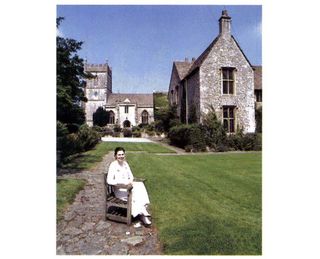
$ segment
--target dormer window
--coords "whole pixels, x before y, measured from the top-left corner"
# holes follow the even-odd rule
[[[224,67],[221,69],[222,73],[222,93],[225,94],[231,95],[234,94],[234,76],[235,68],[228,67]]]

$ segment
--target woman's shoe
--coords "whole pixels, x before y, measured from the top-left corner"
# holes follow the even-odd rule
[[[148,217],[144,216],[143,214],[141,218],[142,220],[142,222],[146,225],[151,225],[151,222]]]

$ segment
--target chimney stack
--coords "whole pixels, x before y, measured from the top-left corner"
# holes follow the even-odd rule
[[[219,24],[220,34],[223,36],[230,36],[231,34],[231,17],[228,15],[227,10],[224,10],[223,9],[222,14],[219,20]]]

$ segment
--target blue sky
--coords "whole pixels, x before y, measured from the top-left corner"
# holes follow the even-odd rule
[[[113,93],[150,93],[154,91],[167,91],[169,84],[173,61],[186,59],[199,56],[218,34],[219,27],[218,22],[222,11],[225,7],[232,18],[232,33],[240,45],[252,65],[261,65],[262,41],[261,29],[262,7],[250,5],[228,6],[206,5],[101,5],[57,5],[57,16],[66,17],[57,31],[61,36],[72,38],[84,42],[82,49],[79,53],[82,58],[86,58],[89,63],[103,63],[107,60],[112,69],[113,77]]]

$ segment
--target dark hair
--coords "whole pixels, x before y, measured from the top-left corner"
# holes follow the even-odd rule
[[[119,151],[123,151],[125,154],[125,149],[122,147],[116,147],[114,151],[114,156],[116,156]]]

